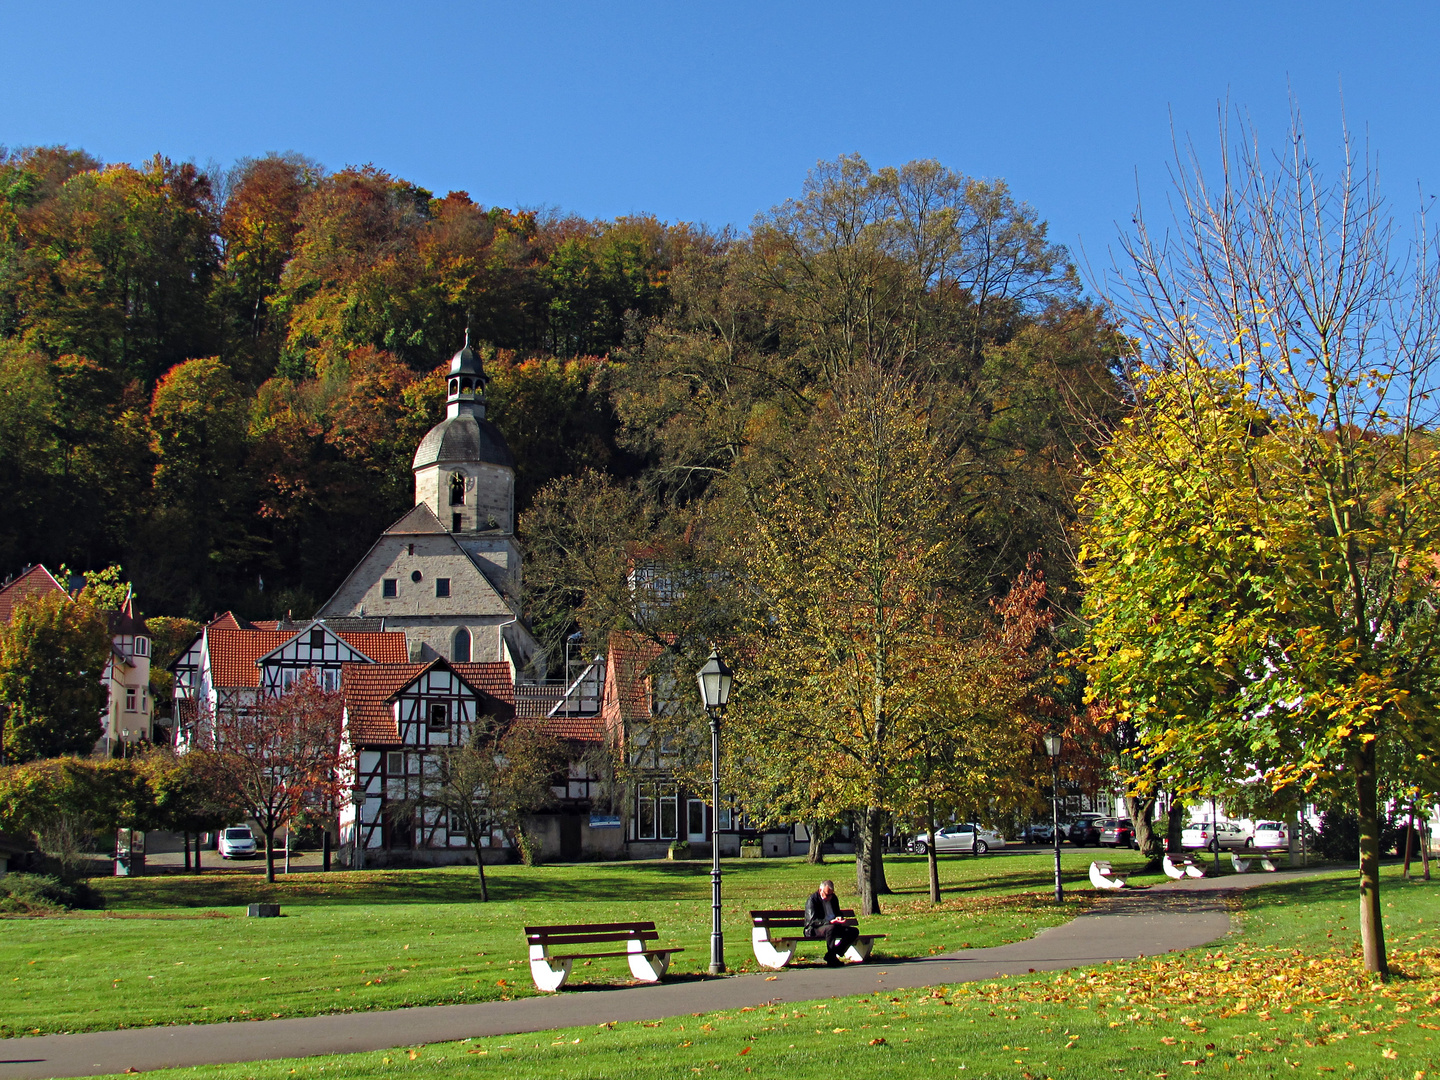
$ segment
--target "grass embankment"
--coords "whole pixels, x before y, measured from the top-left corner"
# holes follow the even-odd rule
[[[1415,1080],[1434,1073],[1440,1060],[1440,884],[1405,883],[1390,869],[1385,880],[1387,930],[1397,975],[1386,985],[1361,975],[1354,933],[1356,906],[1352,873],[1243,893],[1242,930],[1217,946],[1184,954],[1054,974],[641,1023],[574,1029],[381,1052],[157,1072],[154,1080],[179,1080],[199,1072],[216,1080],[391,1080],[449,1077],[499,1065],[510,1080],[645,1080],[662,1077],[757,1076],[828,1080],[840,1069],[848,1080],[931,1077],[1039,1079],[1045,1077],[1327,1076]]]
[[[520,928],[527,924],[653,919],[667,941],[687,947],[675,957],[672,978],[699,978],[708,964],[710,904],[709,864],[655,862],[488,867],[492,900],[481,905],[473,868],[293,875],[271,886],[246,871],[92,880],[107,898],[108,910],[0,922],[0,1035],[7,1036],[482,1001],[533,995]],[[894,896],[884,898],[885,915],[863,922],[867,929],[887,934],[883,956],[912,956],[1019,940],[1074,914],[1049,903],[1049,855],[1011,852],[984,857],[946,857],[941,863],[947,899],[937,910],[926,900],[926,860],[911,855],[886,860]],[[798,907],[821,875],[833,876],[844,899],[853,902],[853,860],[813,868],[799,860],[726,860],[725,875],[727,958],[734,970],[755,970],[747,914],[751,907]],[[624,963],[602,961],[577,969],[572,985],[629,980]],[[283,918],[247,919],[244,903],[279,901]],[[1094,852],[1066,852],[1067,876],[1081,879]]]

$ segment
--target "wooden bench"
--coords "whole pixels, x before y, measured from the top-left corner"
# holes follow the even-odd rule
[[[1093,887],[1099,889],[1118,890],[1126,887],[1126,880],[1114,873],[1111,862],[1106,861],[1091,861],[1089,876]]]
[[[653,922],[623,922],[616,923],[543,925],[524,927],[532,976],[538,989],[545,991],[558,991],[568,980],[574,960],[627,957],[633,978],[646,982],[658,982],[668,969],[671,954],[684,950],[680,947],[654,948],[659,935]],[[612,948],[583,950],[585,946],[612,946]],[[566,950],[558,954],[552,951],[557,947]],[[570,947],[580,947],[583,951],[572,951]]]
[[[763,967],[773,970],[781,969],[791,962],[797,947],[803,942],[814,941],[824,945],[824,938],[808,938],[804,937],[805,915],[803,909],[776,909],[772,910],[751,910],[750,915],[752,922],[752,944],[757,961]],[[843,958],[855,963],[863,963],[869,958],[875,941],[885,938],[885,934],[870,934],[861,936],[843,953]],[[851,908],[838,912],[848,926],[857,927],[856,915]]]
[[[1197,863],[1194,859],[1188,856],[1173,857],[1167,853],[1163,860],[1163,868],[1168,877],[1178,880],[1187,877],[1201,878],[1205,876],[1204,868]]]

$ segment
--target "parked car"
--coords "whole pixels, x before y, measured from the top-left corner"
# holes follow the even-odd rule
[[[1025,843],[1042,844],[1048,845],[1053,842],[1054,832],[1053,822],[1035,822],[1023,827],[1020,836],[1020,840]],[[1060,827],[1062,839],[1065,835],[1067,827],[1066,822],[1061,822]]]
[[[247,858],[259,855],[258,843],[251,829],[247,826],[234,826],[224,829],[220,834],[217,845],[220,856],[224,859]]]
[[[1132,819],[1126,818],[1105,818],[1102,823],[1099,839],[1100,846],[1117,847],[1137,847]]]
[[[1082,813],[1070,826],[1068,838],[1071,843],[1081,847],[1093,844],[1098,844],[1100,840],[1101,824],[1105,816],[1097,813]]]
[[[1250,847],[1252,840],[1241,825],[1231,822],[1193,822],[1182,831],[1182,847],[1189,849],[1205,849],[1216,851],[1223,849],[1242,850]]]
[[[1256,848],[1288,848],[1289,842],[1288,828],[1285,823],[1277,821],[1261,821],[1256,823],[1252,837],[1252,846]]]
[[[938,852],[954,852],[986,854],[989,850],[1003,848],[1006,842],[1002,836],[996,832],[970,823],[963,823],[942,828],[933,835],[933,847]],[[912,842],[912,850],[917,854],[926,854],[932,845],[932,839],[929,833],[921,833]]]

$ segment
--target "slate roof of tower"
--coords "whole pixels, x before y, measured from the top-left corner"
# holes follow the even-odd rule
[[[491,463],[514,469],[514,460],[498,428],[490,421],[465,413],[443,420],[428,432],[421,441],[414,456],[412,468],[417,469],[440,462],[460,462]]]

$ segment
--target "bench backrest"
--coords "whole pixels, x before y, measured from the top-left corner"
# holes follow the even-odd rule
[[[524,930],[528,943],[535,945],[563,945],[636,940],[657,940],[659,936],[653,921],[641,922],[574,924],[559,924],[535,926],[526,926]]]
[[[750,915],[754,926],[765,928],[803,928],[805,924],[804,909],[772,909],[770,910],[751,910]],[[840,917],[852,923],[856,920],[854,909],[843,909],[839,911]]]

